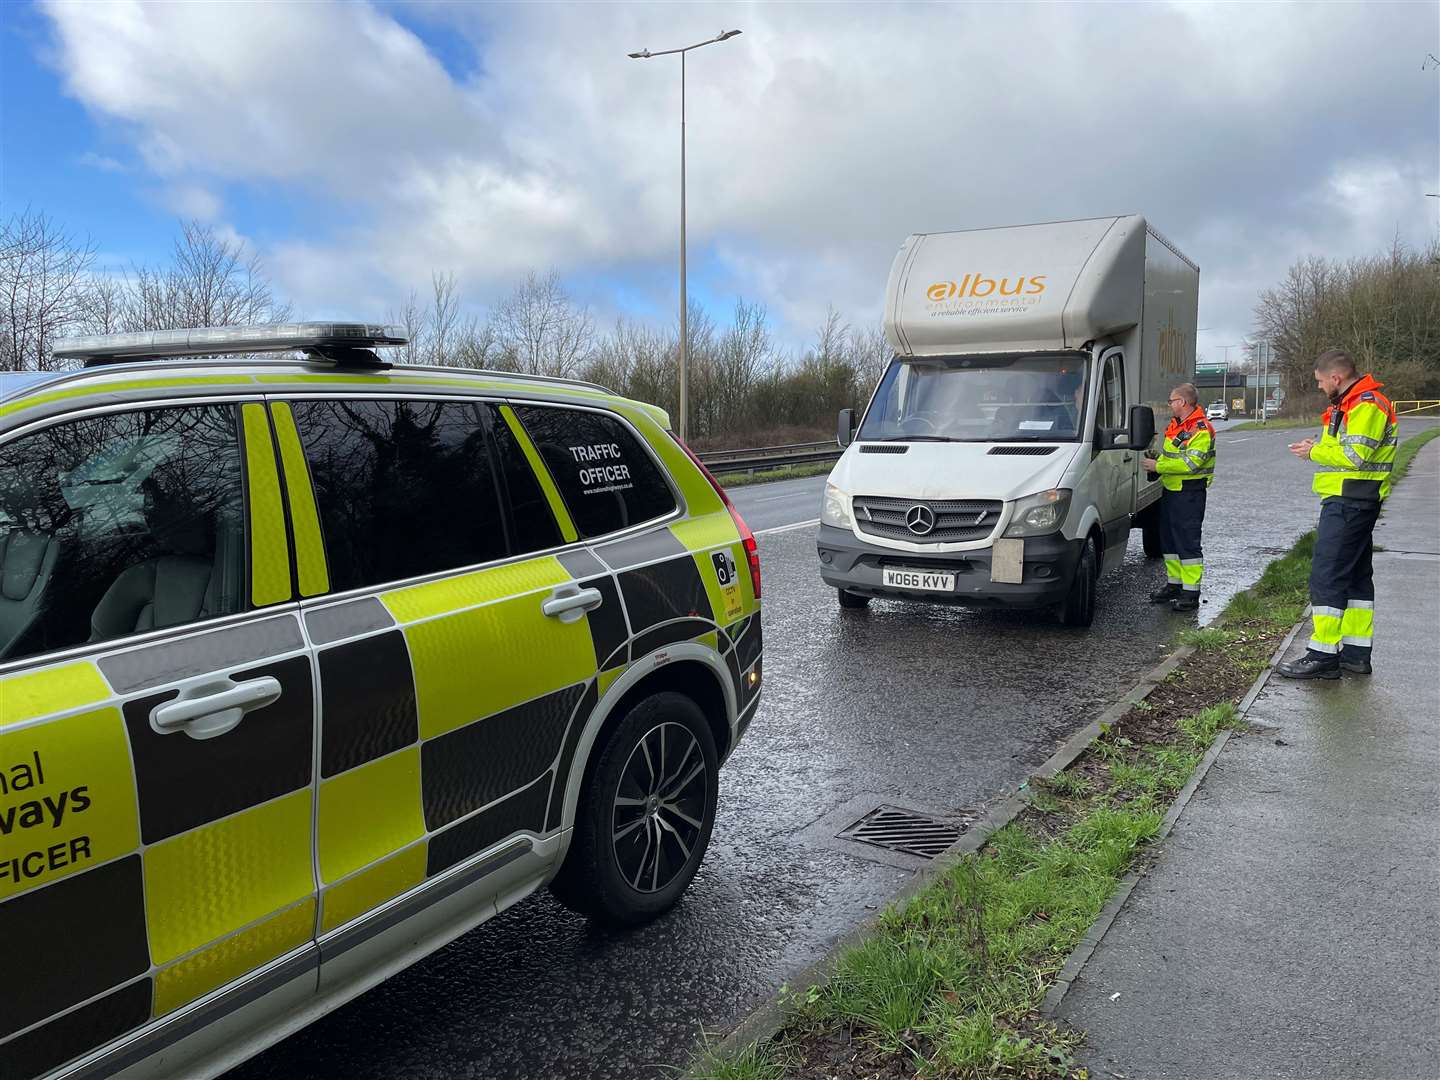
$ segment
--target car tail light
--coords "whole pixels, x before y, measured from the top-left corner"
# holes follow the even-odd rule
[[[671,436],[710,483],[720,498],[733,519],[740,534],[742,544],[748,564],[754,595],[757,600],[761,598],[761,570],[756,539],[723,488],[714,476],[695,454],[674,432],[670,432]]]

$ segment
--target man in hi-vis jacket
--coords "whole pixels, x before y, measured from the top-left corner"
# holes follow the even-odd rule
[[[1321,439],[1307,438],[1288,447],[1294,455],[1319,465],[1311,486],[1322,500],[1310,578],[1313,628],[1306,655],[1276,667],[1281,676],[1299,679],[1337,679],[1342,671],[1370,675],[1374,610],[1372,567],[1372,533],[1383,502],[1390,492],[1398,439],[1396,411],[1371,374],[1359,375],[1352,356],[1333,348],[1318,356],[1313,370],[1318,386],[1331,403],[1322,416]]]
[[[1192,383],[1182,383],[1170,392],[1168,403],[1172,418],[1166,430],[1159,456],[1142,459],[1147,471],[1158,474],[1163,488],[1160,509],[1160,530],[1168,583],[1150,595],[1151,603],[1170,603],[1173,611],[1186,612],[1198,609],[1203,570],[1202,531],[1208,485],[1213,481],[1216,456],[1215,430],[1198,404],[1198,391]]]

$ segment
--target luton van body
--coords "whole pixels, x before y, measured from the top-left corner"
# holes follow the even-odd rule
[[[837,438],[847,448],[826,484],[818,542],[821,575],[845,607],[862,607],[875,598],[1056,610],[1068,625],[1089,625],[1094,615],[1097,579],[1123,561],[1131,527],[1143,528],[1146,555],[1158,556],[1158,483],[1140,465],[1171,386],[1193,379],[1199,268],[1137,215],[1001,228],[911,235],[897,253],[887,287],[885,330],[895,354],[857,428],[851,410],[841,412]]]

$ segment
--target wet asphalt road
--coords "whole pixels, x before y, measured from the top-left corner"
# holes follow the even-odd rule
[[[1099,615],[1089,631],[1067,630],[1045,615],[971,611],[876,602],[866,611],[842,613],[816,573],[812,527],[761,535],[765,596],[766,687],[759,716],[724,772],[715,835],[703,867],[681,905],[654,925],[624,933],[596,930],[542,894],[517,906],[228,1075],[230,1080],[317,1078],[632,1078],[664,1075],[659,1067],[684,1063],[703,1030],[724,1032],[885,900],[912,872],[846,851],[829,841],[837,823],[883,801],[946,813],[974,814],[1014,789],[1064,739],[1132,686],[1165,652],[1182,617],[1143,602],[1164,575],[1159,563],[1144,560],[1134,534],[1124,566],[1103,580]],[[1284,452],[1297,431],[1243,432],[1227,438],[1222,428],[1218,469],[1206,518],[1206,622],[1273,557],[1314,524],[1318,502],[1309,492],[1309,468]],[[824,477],[737,489],[735,501],[757,531],[814,518]]]

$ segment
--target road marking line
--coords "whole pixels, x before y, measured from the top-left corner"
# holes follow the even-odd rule
[[[782,532],[819,525],[819,518],[818,518],[783,526],[775,527],[761,530],[755,533],[756,536]]]

